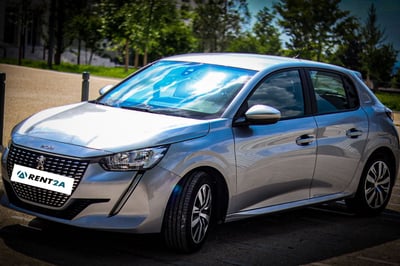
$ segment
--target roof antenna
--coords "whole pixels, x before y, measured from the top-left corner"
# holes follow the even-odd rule
[[[300,53],[299,53],[292,58],[297,59],[300,57]]]

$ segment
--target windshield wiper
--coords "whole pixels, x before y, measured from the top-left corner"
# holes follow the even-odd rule
[[[88,102],[91,103],[99,105],[108,106],[112,106],[106,103],[95,100],[93,100]]]
[[[128,106],[119,106],[120,108],[125,109],[138,111],[151,112],[152,112],[152,107],[148,105],[144,104],[138,104],[140,105]]]
[[[158,107],[151,109],[151,112],[159,114],[170,115],[180,117],[191,117],[191,112],[188,110],[179,109],[175,108],[163,107]]]

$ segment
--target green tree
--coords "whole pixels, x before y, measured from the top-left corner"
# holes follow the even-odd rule
[[[256,21],[252,29],[252,32],[248,31],[243,33],[239,36],[232,40],[229,44],[227,51],[234,52],[244,52],[264,54],[270,54],[279,55],[281,52],[281,43],[279,37],[280,35],[278,29],[274,26],[274,22],[275,16],[270,11],[268,7],[264,7],[262,10],[257,13],[256,17]]]
[[[233,52],[252,53],[257,53],[260,49],[260,45],[257,38],[256,38],[252,32],[248,31],[243,33],[239,36],[233,39],[229,44],[229,45],[226,50],[228,52]]]
[[[361,58],[363,66],[363,72],[366,74],[367,82],[372,89],[384,82],[389,82],[391,75],[392,69],[396,61],[397,53],[392,44],[385,44],[385,37],[384,30],[381,30],[377,23],[376,7],[372,3],[368,10],[368,16],[365,24],[362,29],[362,33],[364,45]]]
[[[339,7],[340,0],[327,0],[323,1],[317,0],[282,0],[274,5],[274,8],[281,18],[278,22],[290,39],[286,44],[289,51],[289,55],[294,56],[321,61],[325,60],[328,55],[333,53],[336,47],[341,41],[343,37],[340,30],[347,27],[349,15],[349,11],[342,11]]]
[[[395,74],[392,78],[390,84],[391,88],[400,88],[400,68],[398,68]]]
[[[61,62],[61,54],[65,51],[66,47],[70,46],[76,35],[74,33],[77,29],[72,26],[76,23],[76,16],[82,14],[82,10],[85,10],[88,4],[89,0],[72,0],[68,1],[56,0],[50,0],[47,2],[42,2],[48,4],[49,15],[47,23],[46,22],[48,31],[47,36],[43,36],[47,43],[48,49],[48,68],[52,68],[54,54],[54,63],[58,66]]]
[[[79,11],[71,18],[70,22],[66,27],[68,34],[69,38],[77,40],[78,44],[77,62],[78,66],[81,62],[80,61],[82,47],[82,43],[84,43],[86,49],[90,49],[90,56],[89,61],[86,61],[85,64],[91,64],[93,54],[102,50],[100,44],[103,38],[103,37],[99,30],[101,26],[100,14],[96,13],[95,6],[85,1],[80,2],[82,6],[78,9]]]
[[[61,54],[65,51],[66,47],[70,46],[73,40],[73,35],[71,32],[69,25],[71,24],[75,14],[79,13],[81,9],[87,5],[87,1],[75,0],[66,1],[60,0],[52,0],[55,1],[55,46],[54,63],[58,66],[61,62]]]
[[[193,23],[193,31],[195,36],[199,41],[199,45],[198,50],[206,52],[210,52],[225,51],[227,48],[230,41],[240,35],[245,24],[249,22],[250,16],[246,0],[212,0],[205,2],[201,0],[196,0],[197,7],[194,9],[195,17]]]
[[[157,45],[153,45],[151,55],[155,58],[153,59],[160,58],[166,56],[191,52],[195,50],[197,44],[197,40],[193,35],[190,27],[186,25],[183,21],[179,20],[174,20],[169,24],[162,27],[157,35],[156,41]]]
[[[100,17],[95,14],[90,13],[86,19],[87,24],[85,28],[86,28],[86,32],[84,36],[83,35],[83,40],[85,43],[85,47],[86,49],[90,48],[90,55],[89,62],[86,62],[86,64],[91,64],[93,58],[93,54],[95,53],[102,52],[104,49],[101,44],[103,40],[102,35],[99,30],[101,26],[101,22]]]
[[[348,42],[339,46],[336,52],[330,56],[329,62],[335,64],[343,66],[347,68],[355,70],[360,71],[362,70],[362,66],[361,57],[363,49],[363,44],[360,37],[354,37],[352,40],[348,40]]]
[[[339,35],[342,36],[336,50],[329,57],[329,62],[335,64],[339,65],[355,70],[361,71],[362,68],[361,57],[364,45],[362,40],[361,27],[359,20],[354,17],[348,17],[346,22],[341,24],[338,28]]]
[[[46,6],[42,3],[34,3],[28,0],[17,0],[14,2],[9,2],[9,5],[7,9],[8,15],[6,16],[9,24],[14,24],[18,32],[17,38],[18,46],[18,64],[21,65],[22,61],[25,57],[26,49],[26,41],[28,34],[29,30],[33,31],[35,32],[31,32],[32,38],[36,38],[36,27],[35,23],[38,23],[39,20],[38,15],[42,13]],[[36,39],[32,39],[32,50],[34,50],[35,43]]]
[[[170,54],[174,44],[180,46],[179,50],[185,45],[190,45],[190,37],[186,36],[188,32],[180,18],[176,8],[175,1],[171,0],[158,1],[154,0],[132,0],[128,2],[121,0],[102,0],[98,7],[101,14],[102,25],[101,31],[107,39],[111,40],[112,44],[119,50],[123,46],[123,51],[126,71],[128,67],[131,49],[135,52],[135,66],[138,66],[138,56],[143,54],[143,65],[147,64],[147,57],[149,53],[158,54],[165,54],[161,50],[160,43],[169,45],[166,49]],[[175,40],[173,34],[172,30],[177,30],[177,34]]]
[[[193,52],[196,40],[193,35],[189,21],[185,20],[187,15],[186,12],[178,12],[175,1],[171,0],[166,1],[155,1],[153,8],[153,18],[149,22],[148,32],[146,38],[147,52],[158,59],[158,58],[179,53]],[[143,62],[146,64],[147,60]]]
[[[144,39],[145,16],[140,7],[141,1],[137,0],[128,2],[121,0],[102,0],[98,6],[98,13],[102,14],[101,17],[101,26],[100,30],[104,37],[108,39],[115,50],[122,51],[124,58],[126,72],[129,66],[129,57],[131,46],[136,51],[142,48],[143,39]],[[135,40],[134,44],[131,44],[131,40]]]
[[[259,11],[256,17],[256,22],[253,27],[253,32],[254,32],[259,44],[258,53],[267,54],[276,54],[276,55],[280,54],[281,47],[280,36],[279,30],[274,26],[273,22],[275,17],[270,11],[268,7],[264,7],[261,11]]]

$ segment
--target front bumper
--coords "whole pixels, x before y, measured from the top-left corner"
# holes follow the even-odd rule
[[[145,172],[114,172],[106,171],[94,160],[89,160],[87,167],[70,196],[68,196],[64,203],[54,203],[53,194],[41,189],[21,188],[11,181],[12,163],[8,160],[10,149],[5,149],[2,159],[2,175],[5,192],[0,203],[4,206],[22,212],[45,219],[70,225],[87,228],[136,233],[153,233],[160,232],[165,209],[173,188],[180,178],[159,166]],[[33,150],[35,156],[43,151]],[[50,154],[43,154],[47,156],[55,156]],[[37,200],[39,194],[41,198]],[[18,147],[25,150],[26,148]]]

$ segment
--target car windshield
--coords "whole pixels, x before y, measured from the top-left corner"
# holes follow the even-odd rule
[[[215,118],[222,114],[225,109],[232,99],[256,71],[216,65],[188,62],[166,61],[159,61],[134,75],[120,84],[104,95],[99,98],[96,103],[122,108],[172,115],[194,118],[204,119]]]

